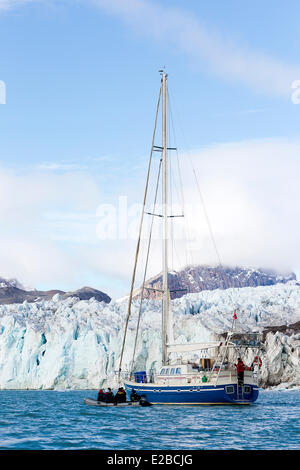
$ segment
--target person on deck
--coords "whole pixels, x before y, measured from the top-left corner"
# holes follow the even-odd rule
[[[108,388],[107,392],[105,392],[104,396],[104,400],[102,401],[105,401],[107,403],[113,403],[114,401],[114,396],[112,392],[111,388]]]
[[[244,378],[245,365],[241,359],[242,358],[238,358],[237,368],[238,382],[239,384],[243,384]]]
[[[100,389],[98,393],[97,400],[98,401],[104,401],[104,394],[103,389]]]

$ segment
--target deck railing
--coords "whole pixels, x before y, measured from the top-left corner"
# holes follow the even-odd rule
[[[160,383],[163,385],[171,386],[183,384],[198,385],[202,382],[203,386],[206,383],[211,383],[215,384],[225,379],[226,379],[231,383],[238,383],[238,378],[236,369],[232,367],[233,368],[220,369],[208,369],[201,371],[190,372],[185,374],[163,375],[151,371],[143,376],[143,380],[135,383]],[[244,380],[253,379],[256,384],[257,381],[257,375],[254,371],[244,371]],[[122,380],[135,382],[134,374],[124,371],[121,375]]]

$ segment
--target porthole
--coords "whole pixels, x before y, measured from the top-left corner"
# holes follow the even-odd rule
[[[233,394],[234,392],[234,386],[230,385],[229,386],[225,386],[225,392],[228,394]]]

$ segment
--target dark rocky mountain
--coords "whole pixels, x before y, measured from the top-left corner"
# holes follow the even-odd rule
[[[56,294],[60,294],[63,300],[69,297],[76,297],[82,300],[88,300],[92,297],[99,301],[103,301],[109,303],[111,299],[108,295],[96,289],[88,287],[84,287],[78,290],[71,292],[65,292],[61,290],[37,291],[39,290],[27,290],[16,286],[20,286],[22,285],[15,280],[6,280],[0,277],[0,304],[22,303],[26,300],[28,302],[33,302],[44,299],[49,301]]]
[[[296,275],[293,273],[279,273],[272,270],[235,267],[231,267],[219,266],[215,267],[205,266],[189,266],[179,271],[174,271],[169,273],[168,278],[170,290],[170,295],[172,299],[181,297],[187,293],[195,293],[203,290],[226,289],[230,288],[249,287],[272,285],[279,283],[285,283],[292,280],[296,280]],[[162,288],[162,273],[147,281],[144,296],[147,298],[161,298],[161,294],[158,290]],[[140,296],[140,288],[134,292],[134,297]]]
[[[51,299],[54,295],[58,293],[62,295],[64,292],[59,290],[41,291],[33,290],[35,291],[26,291],[22,289],[15,287],[2,287],[0,290],[0,304],[22,303],[26,300],[29,302],[33,302],[37,300],[45,299],[47,300]]]
[[[111,298],[106,294],[96,289],[89,287],[84,287],[75,291],[65,293],[62,295],[62,299],[65,299],[69,297],[76,297],[80,299],[81,300],[88,300],[93,297],[98,301],[103,301],[107,303],[111,302]]]
[[[27,290],[18,280],[14,278],[12,279],[7,279],[0,277],[0,290],[1,288],[10,287],[16,287],[23,290]]]

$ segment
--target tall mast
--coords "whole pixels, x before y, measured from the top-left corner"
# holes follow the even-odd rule
[[[167,363],[168,356],[167,351],[167,345],[169,340],[168,336],[169,322],[169,300],[168,277],[168,225],[167,188],[168,190],[167,183],[167,74],[162,72],[162,145],[163,149],[162,154],[162,170],[163,176],[162,180],[163,185],[162,190],[163,220],[163,245],[162,249],[163,257],[163,289],[162,312],[162,361],[163,365]]]

